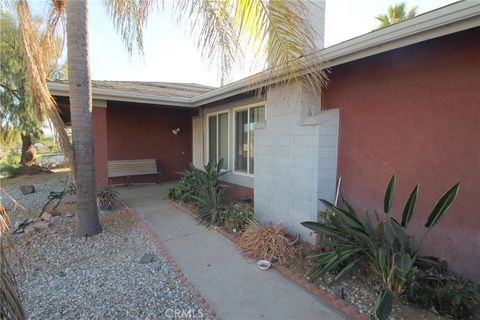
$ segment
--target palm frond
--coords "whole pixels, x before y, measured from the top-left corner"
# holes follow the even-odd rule
[[[317,35],[309,20],[311,13],[302,0],[273,0],[269,1],[259,0],[238,0],[232,2],[235,28],[240,38],[247,40],[247,44],[253,47],[257,57],[265,57],[267,65],[267,73],[256,80],[263,81],[265,75],[269,78],[274,78],[284,83],[291,83],[305,85],[311,88],[320,89],[326,85],[327,81],[326,73],[322,68],[318,68],[319,54],[315,41]]]
[[[239,40],[234,28],[232,9],[228,1],[193,0],[195,1],[177,1],[173,3],[173,11],[176,15],[176,21],[179,26],[186,26],[194,38],[202,56],[212,65],[216,64],[220,70],[220,74],[224,82],[229,78],[232,69],[232,65],[241,61],[243,56]]]
[[[151,12],[158,6],[158,0],[105,0],[103,4],[112,18],[114,26],[121,35],[124,44],[129,54],[132,54],[135,48],[137,48],[140,54],[143,54],[143,30],[145,27]]]
[[[409,19],[415,17],[417,13],[418,6],[415,6],[409,10],[407,17]]]
[[[389,6],[388,9],[387,14],[379,15],[375,17],[381,24],[377,27],[380,29],[405,20],[412,18],[416,16],[417,10],[417,6],[412,7],[407,14],[407,6],[406,2],[400,2]]]
[[[4,207],[0,203],[0,299],[2,302],[0,305],[0,319],[26,319],[26,317],[17,287],[16,278],[8,259],[13,256],[11,251],[15,251],[15,246],[12,235],[9,230],[10,223],[8,215]]]
[[[388,16],[386,15],[379,15],[375,17],[380,23],[379,28],[382,28],[386,27],[390,25],[390,21]]]

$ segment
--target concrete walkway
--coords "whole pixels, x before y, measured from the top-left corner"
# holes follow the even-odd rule
[[[236,320],[271,319],[275,320],[345,319],[344,315],[319,300],[301,287],[287,279],[274,270],[261,271],[255,265],[255,261],[246,258],[239,253],[231,242],[218,233],[199,224],[193,217],[174,207],[166,199],[168,189],[173,185],[163,184],[162,186],[154,185],[140,185],[129,188],[119,188],[120,198],[128,204],[149,226],[156,234],[187,278],[211,306],[219,317],[226,320],[232,319]]]

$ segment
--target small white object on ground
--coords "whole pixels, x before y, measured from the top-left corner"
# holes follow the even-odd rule
[[[271,263],[267,260],[258,260],[256,263],[257,267],[262,270],[266,270],[270,268],[271,267]]]

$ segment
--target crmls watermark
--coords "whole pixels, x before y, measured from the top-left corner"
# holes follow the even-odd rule
[[[174,319],[201,319],[205,317],[206,316],[202,310],[200,309],[197,310],[193,309],[186,309],[188,310],[180,309],[175,309],[170,308],[166,309],[165,315],[167,318]]]

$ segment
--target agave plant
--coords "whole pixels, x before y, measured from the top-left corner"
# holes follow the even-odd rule
[[[192,166],[190,170],[186,170],[181,174],[183,178],[183,184],[187,184],[187,186],[183,185],[182,190],[189,190],[181,196],[179,200],[193,203],[200,218],[203,221],[208,225],[220,223],[223,219],[223,204],[222,191],[219,185],[219,178],[227,172],[222,170],[223,164],[223,158],[218,163],[211,161],[206,165],[205,165],[203,170]]]
[[[386,217],[382,219],[375,210],[375,224],[371,221],[369,212],[366,210],[362,218],[345,198],[341,198],[344,209],[325,200],[319,200],[326,206],[328,219],[322,222],[302,222],[304,226],[324,237],[326,244],[333,249],[328,252],[321,252],[311,256],[317,260],[307,274],[311,279],[315,279],[329,272],[336,272],[335,281],[346,275],[361,261],[368,263],[375,272],[380,276],[384,289],[377,299],[375,310],[379,312],[377,317],[381,319],[386,310],[391,310],[391,295],[389,291],[398,294],[403,292],[406,285],[412,281],[414,274],[414,264],[423,241],[429,232],[440,220],[446,213],[455,200],[459,190],[459,182],[451,188],[437,201],[425,224],[425,230],[420,242],[413,249],[407,230],[414,212],[419,192],[419,185],[417,184],[410,194],[403,210],[402,220],[398,221],[390,214],[396,186],[396,176],[393,175],[387,187],[384,200],[384,210]]]

